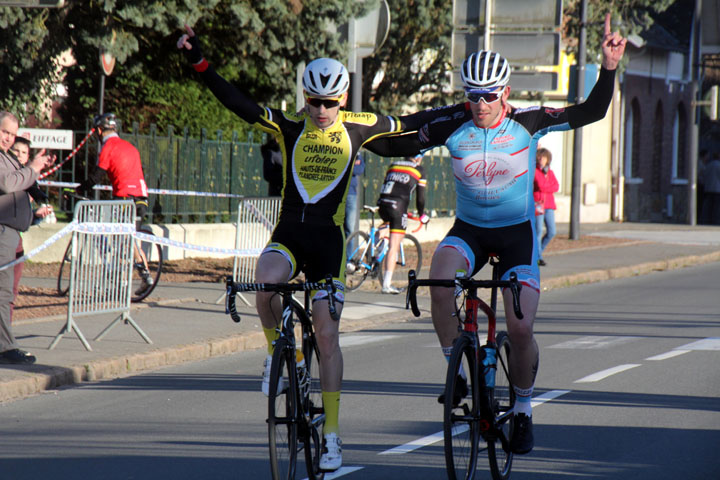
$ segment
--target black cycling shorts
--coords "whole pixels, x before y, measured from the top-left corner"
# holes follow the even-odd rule
[[[292,272],[291,278],[297,276],[301,270],[305,273],[306,281],[311,282],[323,281],[329,273],[335,279],[345,283],[345,239],[342,226],[321,226],[292,222],[282,221],[277,224],[270,241],[263,252],[274,251],[283,255],[290,263]]]
[[[451,247],[459,251],[468,262],[468,268],[472,275],[478,272],[487,262],[490,254],[499,255],[499,267],[501,279],[507,280],[511,271],[516,271],[519,281],[539,291],[540,285],[539,279],[537,238],[534,232],[534,224],[529,221],[510,226],[490,228],[478,227],[456,218],[454,225],[437,248]]]
[[[406,208],[397,201],[390,199],[383,198],[378,201],[379,208],[378,213],[383,221],[389,223],[391,233],[405,233],[407,226],[407,215]]]
[[[135,197],[131,196],[127,197],[121,197],[113,196],[113,199],[120,200],[132,200],[135,204],[135,214],[136,212],[135,220],[136,230],[140,230],[140,228],[145,222],[145,221],[149,207],[148,198],[146,197]]]

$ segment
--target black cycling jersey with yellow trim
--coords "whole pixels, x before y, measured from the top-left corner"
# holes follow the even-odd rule
[[[330,127],[323,129],[318,128],[307,115],[295,116],[275,109],[265,108],[263,116],[254,124],[261,129],[275,135],[283,153],[284,169],[282,194],[283,198],[280,220],[289,220],[319,224],[343,225],[345,215],[345,202],[354,164],[355,156],[364,143],[382,135],[400,131],[400,123],[397,118],[365,113],[339,111],[337,121]]]
[[[299,115],[290,114],[276,109],[262,108],[246,95],[221,77],[210,66],[199,75],[221,103],[246,121],[275,136],[280,145],[283,156],[283,185],[280,221],[296,221],[322,225],[340,225],[344,223],[345,201],[351,178],[356,154],[363,144],[379,137],[407,130],[416,130],[426,122],[430,112],[422,112],[402,117],[383,116],[370,113],[358,113],[339,111],[336,123],[325,129],[318,129],[307,114]]]

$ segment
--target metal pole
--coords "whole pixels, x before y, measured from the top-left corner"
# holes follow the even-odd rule
[[[104,99],[105,79],[106,75],[103,73],[101,73],[100,84],[99,95],[99,99],[98,114],[101,114],[100,115],[104,113]]]
[[[693,39],[692,41],[693,49],[691,57],[691,86],[690,94],[693,101],[693,107],[692,109],[693,119],[690,130],[690,142],[688,178],[689,182],[688,189],[688,202],[687,223],[692,226],[697,225],[697,171],[700,113],[700,109],[696,103],[701,100],[699,86],[702,73],[701,37],[702,11],[702,0],[696,0],[695,9],[693,20]]]
[[[580,236],[580,214],[582,183],[581,169],[582,163],[582,153],[583,139],[582,128],[575,129],[572,168],[571,205],[569,231],[569,239],[574,240],[578,240]],[[577,64],[577,96],[576,103],[584,103],[586,52],[587,0],[582,0],[580,14],[580,29]]]
[[[362,94],[363,72],[362,74],[363,66],[363,57],[357,56],[356,60],[356,71],[352,74],[351,83],[352,92],[351,99],[352,104],[351,108],[353,112],[362,112]]]

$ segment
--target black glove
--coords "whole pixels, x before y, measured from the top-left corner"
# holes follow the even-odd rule
[[[183,47],[182,49],[186,57],[190,63],[194,65],[202,61],[203,55],[199,43],[197,35],[190,37],[189,36],[187,41],[193,48],[189,50]]]

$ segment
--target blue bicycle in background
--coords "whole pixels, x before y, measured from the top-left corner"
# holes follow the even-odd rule
[[[384,277],[383,262],[388,251],[389,233],[388,223],[384,223],[377,227],[375,225],[375,215],[380,207],[364,205],[363,209],[369,211],[371,215],[371,225],[369,233],[359,230],[351,234],[346,241],[347,260],[346,271],[346,290],[351,291],[360,287],[367,277],[376,278],[382,287]],[[405,234],[401,242],[393,277],[393,283],[399,284],[407,281],[409,270],[415,270],[419,275],[422,265],[422,253],[421,246],[417,239],[411,234]],[[409,219],[418,221],[417,231],[422,225],[417,218],[408,216]]]

